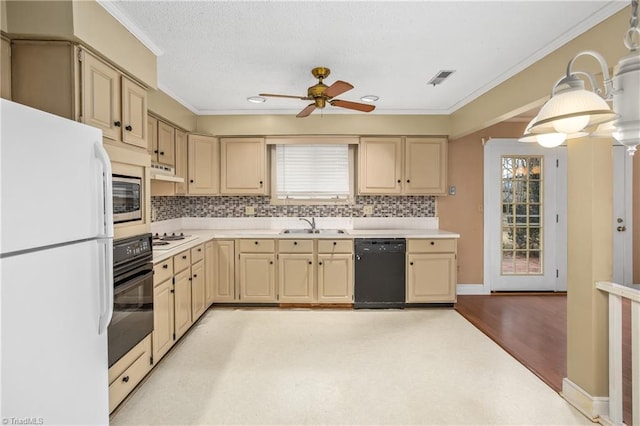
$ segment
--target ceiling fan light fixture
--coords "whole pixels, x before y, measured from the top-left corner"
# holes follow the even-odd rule
[[[360,98],[361,101],[368,102],[375,102],[379,100],[379,97],[375,95],[365,95]]]
[[[251,96],[253,97],[248,97],[247,100],[249,102],[258,104],[260,103],[264,103],[266,100],[266,98],[259,96]]]

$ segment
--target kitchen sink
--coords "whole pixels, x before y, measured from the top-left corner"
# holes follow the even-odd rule
[[[309,229],[286,229],[280,232],[283,234],[345,234],[345,231],[340,229],[317,229],[313,230]]]

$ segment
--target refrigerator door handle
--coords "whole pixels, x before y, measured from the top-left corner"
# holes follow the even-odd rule
[[[113,272],[113,241],[111,238],[97,239],[100,249],[104,252],[100,254],[100,268],[99,272],[100,290],[100,310],[98,326],[98,334],[106,333],[108,325],[111,321],[113,314],[114,295]]]
[[[104,232],[98,237],[103,237],[112,238],[114,234],[113,225],[113,206],[112,183],[112,172],[110,159],[101,141],[96,141],[94,146],[95,148],[95,154],[102,165],[102,178],[101,176],[102,185],[103,203],[104,213],[101,219]]]

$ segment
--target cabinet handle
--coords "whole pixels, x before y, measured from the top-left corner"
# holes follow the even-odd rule
[[[436,242],[432,241],[431,240],[430,245],[435,245],[435,243]]]
[[[119,121],[115,121],[114,124],[115,127],[121,127],[121,122]]]
[[[414,263],[412,262],[410,262],[410,265],[414,265]]]
[[[125,128],[125,130],[130,131],[132,131],[132,127],[131,125],[127,125]]]
[[[168,269],[168,264],[165,264],[161,267],[163,267],[163,269]]]
[[[123,382],[126,383],[129,381],[129,376],[124,376],[122,379]]]

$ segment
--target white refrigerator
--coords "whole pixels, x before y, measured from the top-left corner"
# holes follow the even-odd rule
[[[109,424],[108,393],[107,327],[111,318],[113,305],[113,238],[111,172],[110,162],[102,143],[102,132],[98,129],[2,99],[0,107],[0,328],[1,335],[0,417],[3,424]]]

